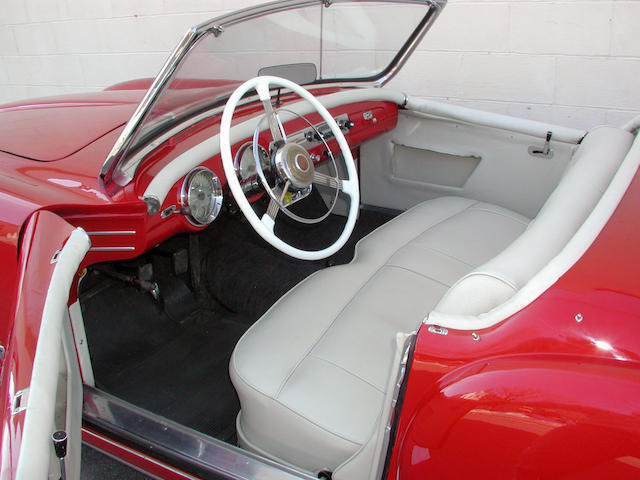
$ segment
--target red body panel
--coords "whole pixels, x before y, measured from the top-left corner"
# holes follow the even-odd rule
[[[640,476],[640,304],[640,234],[637,211],[640,200],[640,174],[634,180],[614,214],[600,235],[579,261],[547,291],[520,312],[491,329],[477,331],[481,340],[473,340],[470,332],[450,331],[448,336],[434,335],[423,327],[419,332],[398,430],[389,478],[458,478],[468,476],[491,478],[628,478]]]
[[[105,454],[112,456],[138,470],[145,472],[151,473],[159,478],[167,480],[189,480],[195,477],[163,462],[152,458],[145,454],[104,436],[99,433],[87,428],[83,428],[83,442],[95,448]]]
[[[15,297],[2,299],[2,304],[15,305],[15,311],[12,316],[3,318],[3,328],[10,328],[10,334],[5,353],[2,366],[1,403],[3,414],[2,435],[2,459],[0,478],[13,478],[21,443],[21,433],[25,415],[24,411],[11,415],[14,394],[29,387],[44,305],[50,280],[55,264],[52,259],[56,251],[61,248],[74,228],[56,215],[49,212],[37,212],[29,220],[23,232],[19,259],[16,259],[18,279],[16,289],[11,291]]]
[[[446,336],[435,335],[422,328],[418,335],[389,472],[388,479],[467,476],[535,478],[626,476],[640,475],[640,336],[637,331],[640,320],[640,234],[636,212],[640,202],[640,181],[637,177],[606,227],[581,260],[535,302],[495,327],[481,331],[478,342],[467,332],[452,331]],[[127,235],[92,235],[92,247],[134,247],[126,252],[89,252],[83,265],[135,256],[177,233],[196,230],[182,215],[148,216],[142,196],[153,176],[176,156],[219,132],[220,115],[192,126],[157,148],[142,162],[136,181],[110,198],[104,191],[96,175],[142,93],[131,89],[146,86],[142,80],[96,94],[33,102],[24,106],[14,105],[0,110],[0,132],[12,137],[3,149],[49,162],[39,162],[0,152],[4,173],[0,178],[0,248],[4,274],[0,283],[0,342],[8,347],[3,365],[4,455],[18,455],[20,417],[7,415],[13,392],[28,384],[42,306],[52,268],[48,261],[74,225],[91,232],[122,230],[135,232]],[[383,102],[362,102],[331,109],[334,115],[348,113],[355,126],[346,136],[351,147],[396,127],[397,106]],[[86,441],[164,478],[184,478],[181,473],[87,430]],[[59,123],[67,138],[57,142],[60,130],[46,130],[55,111],[68,111]],[[203,162],[226,183],[219,154]],[[261,111],[260,106],[248,105],[238,110],[235,122]],[[181,181],[176,182],[161,208],[176,204]],[[284,126],[289,133],[303,128],[305,124],[295,120]],[[362,112],[372,110],[378,123],[365,120]],[[48,241],[46,246],[31,240],[36,232]],[[42,126],[29,132],[11,124]],[[68,222],[50,214],[38,210],[54,211]],[[267,133],[260,141],[265,147],[269,140]],[[308,115],[311,122],[319,121],[318,115]]]
[[[43,163],[0,152],[0,161],[9,175],[0,177],[0,192],[6,193],[6,204],[0,193],[0,209],[11,213],[13,225],[21,225],[29,214],[39,209],[45,209],[59,213],[73,224],[89,231],[128,230],[136,234],[91,237],[93,247],[118,246],[134,247],[132,251],[120,252],[89,251],[83,266],[104,261],[138,256],[146,250],[177,233],[198,230],[181,215],[174,215],[164,220],[158,215],[147,217],[146,205],[141,199],[146,188],[155,174],[179,154],[219,132],[220,116],[215,116],[185,130],[159,147],[145,159],[134,182],[113,197],[107,195],[98,179],[98,172],[121,131],[121,127],[113,129],[87,144],[84,148],[59,160]],[[13,112],[43,112],[43,119],[51,121],[48,112],[57,105],[72,108],[74,104],[90,105],[105,123],[123,126],[130,115],[130,110],[110,108],[119,101],[125,103],[139,97],[140,91],[116,90],[33,102],[23,108],[18,105],[11,105],[0,111],[0,130],[10,128],[7,114]],[[363,102],[332,109],[333,114],[349,113],[356,125],[347,136],[349,143],[353,146],[393,128],[397,121],[397,106],[382,102]],[[226,184],[220,155],[214,155],[203,163],[219,176],[222,184]],[[237,111],[235,123],[262,110],[262,106],[249,105]],[[177,204],[181,182],[177,182],[166,198],[162,208]],[[86,132],[76,129],[65,123],[66,135],[73,131],[78,145],[86,142]],[[361,118],[364,110],[372,110],[378,116],[376,124]],[[301,121],[285,125],[289,133],[307,125]],[[26,208],[15,211],[15,202],[23,202]],[[283,103],[294,101],[295,97],[282,95]],[[325,88],[314,93],[332,93],[337,90]],[[318,115],[308,115],[309,121],[320,121]],[[24,145],[16,150],[25,152],[27,142],[23,137]],[[234,151],[250,138],[233,146]],[[268,137],[264,137],[264,145],[268,144]]]
[[[0,108],[0,150],[27,158],[42,161],[52,161],[67,157],[106,133],[123,124],[132,115],[144,92],[134,91],[125,92],[101,92],[97,99],[95,94],[70,96],[62,99],[41,99],[18,105],[10,105]]]

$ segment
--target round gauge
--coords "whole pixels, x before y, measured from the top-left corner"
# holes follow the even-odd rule
[[[256,175],[257,173],[252,143],[248,142],[242,145],[236,154],[234,161],[235,168],[241,181],[246,180]],[[259,146],[259,157],[263,171],[270,169],[269,155],[265,147]]]
[[[217,216],[221,208],[223,198],[222,189],[218,177],[210,170],[204,167],[196,167],[186,176],[181,189],[181,202],[184,214],[191,223],[197,226],[203,226],[212,222]]]

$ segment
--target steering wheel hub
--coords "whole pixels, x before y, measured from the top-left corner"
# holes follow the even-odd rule
[[[275,158],[275,165],[280,176],[284,181],[288,180],[294,188],[302,189],[308,187],[313,182],[314,176],[314,167],[313,162],[308,152],[301,145],[294,143],[287,143],[277,151]]]

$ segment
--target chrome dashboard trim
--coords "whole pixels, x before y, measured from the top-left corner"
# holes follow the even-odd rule
[[[218,440],[135,406],[99,390],[85,385],[84,389],[83,424],[107,432],[108,436],[142,452],[196,476],[204,478],[225,478],[239,480],[261,479],[266,480],[318,480],[312,476]]]
[[[102,183],[107,193],[111,196],[132,181],[141,162],[148,152],[153,150],[169,137],[162,136],[164,140],[157,139],[150,143],[144,154],[134,153],[134,158],[128,161],[125,155],[140,127],[160,96],[172,81],[181,63],[191,49],[210,31],[216,36],[223,35],[226,27],[269,14],[318,4],[327,7],[331,4],[337,3],[358,2],[363,0],[333,0],[328,6],[325,0],[281,0],[255,7],[251,7],[218,17],[190,28],[172,52],[121,133],[108,155],[100,171],[98,180]],[[341,79],[340,83],[360,85],[373,82],[377,86],[383,85],[394,77],[415,49],[446,4],[448,0],[377,0],[381,3],[418,4],[429,6],[429,10],[421,22],[393,59],[386,69],[376,76],[371,78]],[[313,84],[328,84],[337,82],[333,80],[319,81]]]

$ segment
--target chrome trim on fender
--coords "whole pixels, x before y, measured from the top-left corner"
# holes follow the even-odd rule
[[[181,63],[191,49],[210,31],[215,36],[223,35],[226,27],[273,13],[321,4],[327,6],[326,0],[282,0],[260,6],[248,8],[212,19],[189,29],[167,60],[115,143],[102,166],[99,177],[108,193],[112,195],[132,181],[144,156],[136,155],[136,160],[125,165],[125,155],[140,127],[158,99],[172,81]],[[384,84],[393,78],[415,49],[446,4],[447,0],[380,0],[381,3],[423,4],[430,7],[426,15],[401,48],[386,69],[376,76],[369,78],[342,79],[341,82],[355,84],[370,81],[379,86]],[[334,0],[329,4],[346,3],[354,0]],[[334,79],[315,82],[316,84],[335,83]],[[159,143],[155,142],[151,143],[157,147]]]
[[[115,246],[113,247],[92,247],[88,250],[90,251],[97,252],[108,252],[129,251],[135,251],[135,247],[131,246]]]
[[[90,236],[114,235],[135,235],[137,232],[134,230],[116,230],[112,231],[87,231],[86,233]]]
[[[228,478],[238,480],[262,479],[266,480],[287,479],[317,480],[316,478],[287,466],[280,464],[208,436],[135,406],[94,388],[84,386],[84,397],[83,421],[90,426],[103,430],[119,440],[152,457],[156,457],[192,474],[206,478]]]
[[[408,378],[412,353],[417,337],[417,332],[414,332],[407,336],[404,346],[399,369],[396,375],[396,382],[393,389],[391,408],[391,414],[384,431],[383,440],[383,455],[379,458],[378,471],[379,474],[377,478],[388,478],[388,468],[393,451],[393,445],[396,437],[403,400]]]

